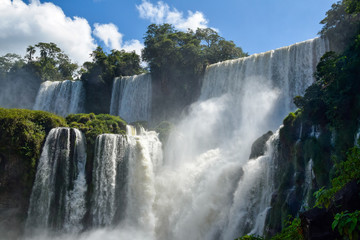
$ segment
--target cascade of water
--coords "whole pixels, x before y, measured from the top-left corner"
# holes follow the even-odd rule
[[[263,233],[265,221],[267,213],[270,208],[271,197],[274,190],[274,171],[276,167],[277,150],[277,146],[279,138],[279,130],[266,142],[266,148],[267,150],[264,155],[252,160],[248,161],[243,167],[244,174],[234,195],[234,203],[231,208],[229,214],[227,227],[224,233],[223,239],[230,239],[239,232],[260,235]]]
[[[143,74],[127,77],[116,78],[114,81],[112,93],[111,103],[110,110],[110,114],[119,116],[129,123],[137,121],[148,121],[150,120],[152,91],[151,86],[151,78],[150,74]]]
[[[36,176],[31,196],[26,226],[27,231],[31,233],[46,230],[73,232],[80,232],[83,228],[81,222],[85,214],[85,198],[86,184],[85,175],[86,153],[85,138],[79,130],[67,128],[56,128],[51,130],[44,145],[37,169]]]
[[[127,138],[121,135],[109,134],[103,134],[98,136],[96,140],[94,164],[93,165],[93,180],[92,180],[94,188],[91,204],[91,209],[92,221],[93,226],[107,226],[116,222],[115,216],[117,216],[123,212],[125,208],[124,196],[126,196],[125,187],[127,180],[127,167],[128,161],[127,157],[128,153],[126,152],[128,144],[126,139]]]
[[[128,226],[136,226],[138,229],[152,235],[154,234],[155,218],[152,208],[155,196],[154,183],[154,173],[158,165],[161,164],[162,156],[161,144],[155,132],[148,132],[141,128],[139,135],[132,126],[127,126],[128,135],[126,136],[111,134],[103,134],[97,137],[96,146],[96,153],[94,161],[93,175],[94,189],[91,209],[94,226],[107,226],[119,223]]]
[[[83,83],[80,81],[73,81],[67,80],[65,81],[47,81],[41,84],[39,91],[37,95],[35,104],[33,108],[35,110],[39,110],[48,111],[62,116],[66,116],[72,113],[80,113],[84,111],[84,96]]]
[[[313,166],[314,164],[312,159],[310,159],[306,165],[305,169],[305,173],[304,192],[304,197],[303,202],[301,207],[301,211],[305,211],[309,206],[309,202],[312,194],[311,190],[313,189],[313,182],[315,178],[315,175],[313,170]]]
[[[305,90],[313,81],[313,71],[322,54],[327,50],[327,42],[320,38],[241,59],[232,60],[212,65],[206,69],[200,99],[190,107],[186,116],[179,120],[176,127],[170,134],[163,161],[162,158],[161,145],[155,132],[137,131],[132,127],[127,126],[128,136],[107,134],[101,135],[97,138],[94,162],[92,195],[90,213],[94,226],[107,226],[117,224],[119,231],[123,233],[132,228],[129,232],[152,239],[233,239],[244,234],[262,234],[273,188],[273,177],[275,169],[277,133],[267,142],[267,150],[264,156],[248,160],[252,142],[266,131],[276,129],[289,111],[295,108],[291,101],[294,96],[303,94]],[[118,114],[128,121],[148,120],[149,116],[139,118],[142,109],[149,109],[149,101],[144,99],[146,95],[136,81],[149,75],[141,75],[115,80],[113,90],[111,112]],[[151,84],[143,81],[144,85]]]
[[[269,130],[277,129],[288,112],[295,109],[292,100],[294,96],[303,94],[306,88],[314,81],[313,74],[316,64],[327,49],[326,40],[318,38],[268,52],[212,65],[206,69],[199,101],[191,106],[187,114],[177,125],[176,130],[171,133],[168,142],[162,170],[156,178],[157,186],[157,197],[155,203],[163,208],[157,214],[159,221],[157,230],[159,239],[233,239],[243,234],[250,233],[262,234],[266,213],[269,206],[269,199],[271,187],[267,186],[263,177],[272,175],[273,167],[268,167],[270,155],[248,161],[251,145],[256,138]]]

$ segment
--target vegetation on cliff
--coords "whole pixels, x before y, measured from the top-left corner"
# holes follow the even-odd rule
[[[144,69],[140,65],[140,56],[134,52],[129,52],[114,50],[109,53],[104,52],[101,47],[96,47],[98,48],[91,53],[92,62],[85,62],[81,70],[81,76],[80,78],[84,83],[86,95],[86,105],[85,107],[87,112],[94,112],[95,114],[104,113],[109,113],[113,81],[115,77],[136,75],[144,72]]]
[[[35,168],[41,152],[41,148],[45,140],[46,136],[51,129],[57,127],[68,126],[63,118],[47,112],[19,109],[8,109],[0,108],[0,153],[8,161],[10,161],[9,156],[14,155],[20,157],[22,162],[22,168],[26,169],[23,176],[21,185],[27,187],[26,191],[30,191],[34,178],[36,169]],[[11,187],[11,185],[1,184],[0,189],[2,188]],[[2,164],[6,164],[4,161]]]
[[[144,40],[145,47],[142,53],[142,57],[149,65],[153,83],[153,103],[152,116],[159,118],[154,121],[159,122],[174,117],[174,113],[180,113],[183,109],[197,98],[200,90],[201,81],[201,77],[207,65],[221,61],[247,56],[247,53],[243,52],[241,48],[237,47],[232,41],[228,41],[219,36],[217,32],[211,29],[199,29],[194,32],[190,30],[186,32],[179,31],[169,24],[156,25],[151,23],[148,27]]]
[[[93,113],[88,114],[71,114],[66,117],[66,120],[69,126],[69,127],[76,128],[83,132],[86,137],[88,146],[93,147],[95,143],[96,137],[101,134],[107,133],[120,134],[126,134],[126,122],[119,117],[106,114],[102,114],[96,115]]]

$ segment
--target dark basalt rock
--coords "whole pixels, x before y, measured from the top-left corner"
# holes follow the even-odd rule
[[[249,157],[249,159],[257,158],[258,157],[264,155],[264,154],[266,150],[266,143],[268,140],[273,134],[273,132],[272,131],[268,131],[268,132],[257,139],[255,141],[252,145],[251,149],[251,153]]]
[[[300,215],[301,225],[305,239],[314,240],[325,240],[339,239],[340,237],[337,232],[332,230],[331,225],[334,220],[334,216],[338,213],[345,211],[353,212],[360,209],[360,183],[359,185],[355,179],[344,186],[344,187],[335,194],[334,200],[328,209],[322,208],[315,208],[305,212]]]
[[[331,226],[333,219],[333,215],[324,208],[315,208],[300,214],[301,223],[301,227],[303,231],[303,235],[305,239],[312,240],[331,240],[336,239],[336,234],[332,231]]]
[[[347,184],[340,190],[336,193],[334,197],[334,201],[332,203],[329,208],[329,212],[330,211],[335,214],[346,210],[350,212],[352,212],[360,209],[360,184],[357,183],[357,180],[353,180]]]
[[[25,168],[23,164],[23,160],[18,156],[14,154],[4,154],[0,152],[0,232],[1,234],[0,239],[18,239],[22,232],[27,211],[29,195],[28,189],[22,183],[22,177],[26,174],[28,169]]]

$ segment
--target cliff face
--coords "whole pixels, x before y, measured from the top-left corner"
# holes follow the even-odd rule
[[[280,130],[279,143],[277,147],[278,155],[276,163],[276,168],[281,170],[276,171],[274,180],[275,184],[275,191],[272,197],[271,206],[266,222],[265,234],[271,236],[282,230],[285,226],[288,216],[297,217],[301,213],[313,207],[315,203],[314,192],[318,190],[322,187],[328,188],[331,184],[331,179],[335,173],[334,166],[335,162],[340,161],[345,158],[345,154],[349,147],[354,145],[357,126],[356,120],[349,121],[347,126],[341,129],[341,133],[338,129],[332,127],[328,124],[316,124],[308,119],[301,111],[297,111],[288,115],[284,120],[283,125]]]
[[[24,165],[24,159],[16,153],[8,153],[0,152],[0,224],[1,237],[5,239],[17,239],[22,233],[27,211],[29,198],[31,191],[31,185],[27,184],[23,181],[25,176],[32,170]]]
[[[33,182],[34,180],[37,161],[40,155],[42,145],[48,132],[54,127],[62,126],[66,126],[66,122],[62,118],[46,112],[17,109],[6,109],[0,108],[0,230],[2,239],[17,239],[23,231],[25,221]]]

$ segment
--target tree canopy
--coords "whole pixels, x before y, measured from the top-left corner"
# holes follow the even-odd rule
[[[92,61],[90,62],[85,62],[81,70],[81,79],[85,84],[87,111],[97,113],[108,113],[111,99],[112,84],[115,77],[124,76],[128,76],[143,73],[144,69],[140,65],[140,56],[134,52],[126,52],[123,50],[113,50],[109,53],[104,52],[102,48],[99,46],[91,53]]]
[[[145,47],[142,52],[142,59],[149,64],[150,69],[153,79],[153,84],[158,85],[154,88],[162,90],[153,93],[153,106],[161,108],[163,112],[159,112],[155,109],[152,110],[158,118],[166,119],[165,112],[181,110],[196,98],[200,89],[200,79],[207,65],[221,61],[248,56],[244,52],[231,41],[228,41],[218,35],[218,33],[212,29],[208,28],[195,31],[189,30],[186,32],[179,31],[169,24],[160,24],[162,25],[150,24],[144,38],[144,43]]]
[[[33,46],[30,45],[27,49],[27,54],[24,59],[27,60],[27,64],[33,68],[38,74],[42,81],[47,81],[72,80],[75,72],[79,66],[76,64],[71,62],[70,58],[54,43],[47,43],[41,42]],[[38,50],[39,54],[37,56],[36,54]]]
[[[321,36],[325,36],[329,38],[333,45],[336,49],[342,51],[345,47],[349,45],[358,31],[360,25],[359,2],[358,0],[344,0],[333,4],[330,10],[326,11],[326,16],[320,23],[324,25],[319,33]]]

